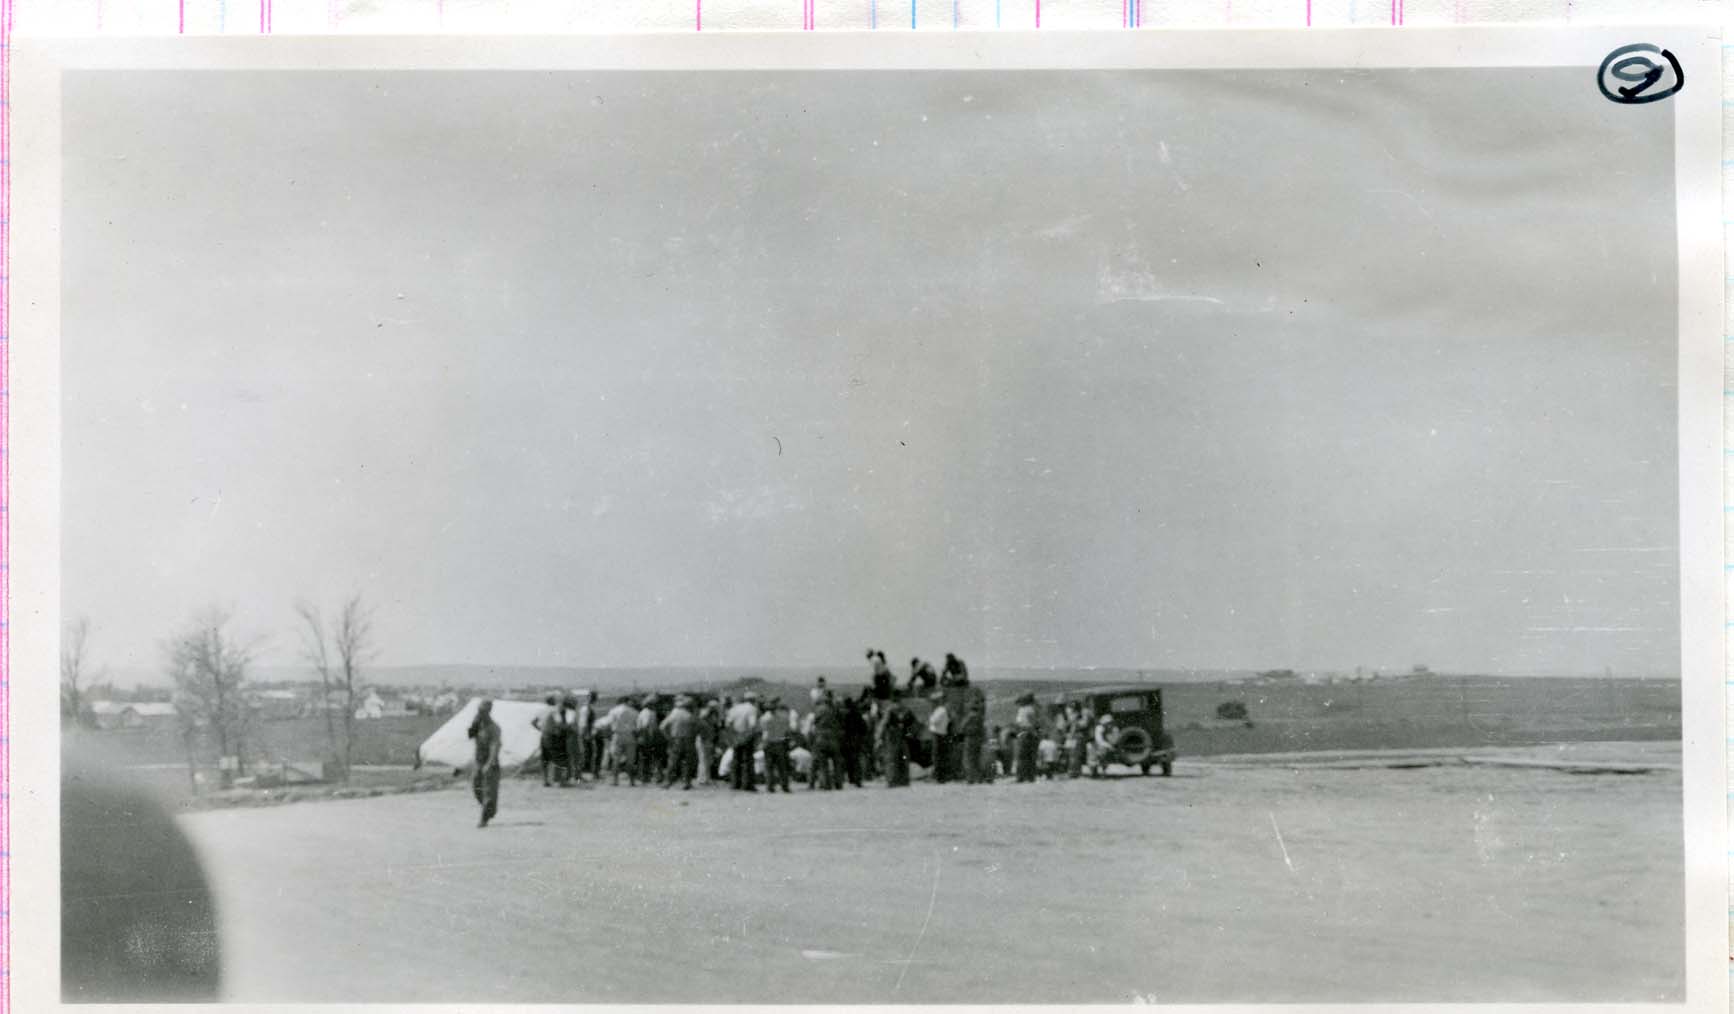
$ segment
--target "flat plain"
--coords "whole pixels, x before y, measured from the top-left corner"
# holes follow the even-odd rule
[[[1280,762],[1182,762],[1172,777],[956,785],[749,796],[720,789],[543,788],[536,780],[507,779],[500,819],[481,831],[467,790],[207,812],[180,817],[202,855],[216,892],[225,953],[225,997],[231,1001],[726,1002],[1645,1001],[1681,997],[1683,876],[1677,743],[1600,743],[1597,755],[1652,759],[1665,766],[1641,775],[1576,775],[1553,770],[1474,767],[1339,770]]]

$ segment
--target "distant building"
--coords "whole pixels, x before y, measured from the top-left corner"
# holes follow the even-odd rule
[[[266,720],[286,720],[300,717],[307,711],[307,704],[302,695],[292,690],[277,689],[261,691],[254,695],[254,704],[260,717]]]
[[[132,702],[98,701],[90,704],[90,712],[94,717],[97,728],[106,730],[162,727],[173,724],[177,720],[178,712],[173,703],[161,702]]]
[[[385,703],[378,694],[370,691],[367,695],[357,706],[354,717],[359,720],[369,720],[382,718],[385,713]]]

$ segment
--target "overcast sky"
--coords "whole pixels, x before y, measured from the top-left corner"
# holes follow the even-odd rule
[[[65,86],[64,606],[92,620],[91,654],[111,667],[157,666],[160,640],[202,605],[228,605],[273,661],[293,660],[295,598],[333,603],[353,589],[376,605],[382,663],[802,665],[848,663],[871,643],[897,659],[956,651],[978,666],[1432,667],[1481,672],[1678,672],[1672,136],[1665,106],[1613,106],[1583,70],[1482,72],[870,74],[72,73]]]

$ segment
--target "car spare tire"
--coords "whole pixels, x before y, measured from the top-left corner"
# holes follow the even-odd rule
[[[1129,765],[1139,765],[1151,756],[1153,749],[1152,737],[1147,730],[1136,727],[1130,727],[1121,731],[1115,747],[1123,762]]]

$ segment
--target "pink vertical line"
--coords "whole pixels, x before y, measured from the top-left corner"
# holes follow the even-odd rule
[[[11,104],[10,78],[14,7],[12,0],[0,0],[0,1012],[11,1012],[11,941],[10,832],[11,828],[9,744],[10,722],[10,676],[9,625],[10,545],[9,536],[10,474],[9,380],[10,340],[10,187],[11,177],[10,138]]]
[[[695,31],[702,31],[702,0],[695,0]]]
[[[185,26],[185,0],[177,0],[178,6],[178,32],[184,34]]]
[[[1035,23],[1034,27],[1039,29],[1041,26],[1041,0],[1035,0],[1035,8],[1034,13],[1035,19]]]
[[[1311,27],[1312,23],[1312,0],[1306,0],[1306,5],[1305,22],[1307,27]]]

